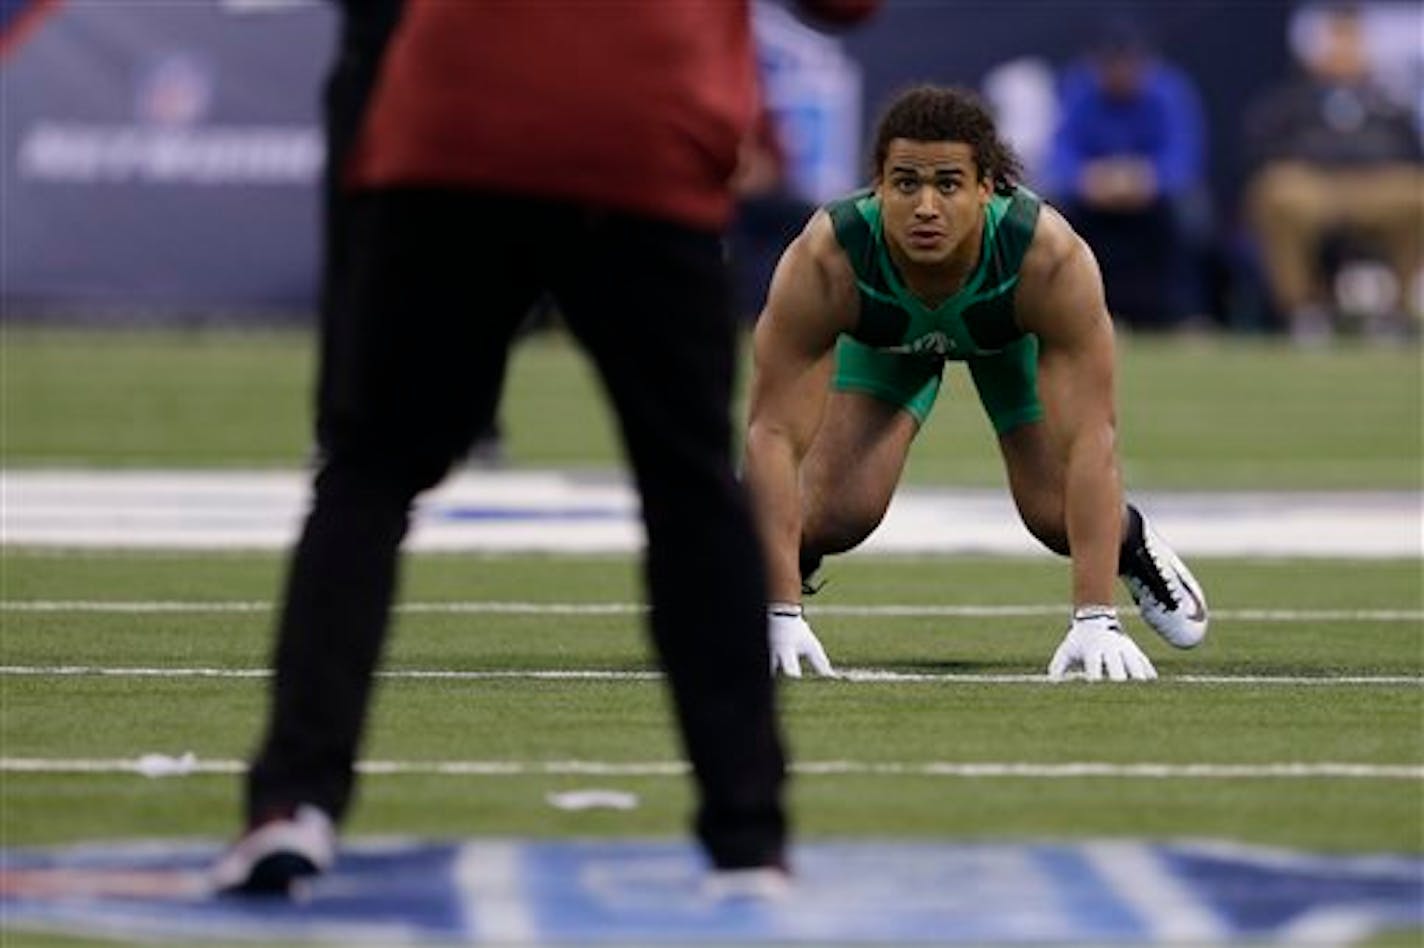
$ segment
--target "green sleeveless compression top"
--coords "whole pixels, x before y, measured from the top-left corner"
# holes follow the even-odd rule
[[[923,423],[937,395],[944,360],[966,361],[994,426],[1000,433],[1043,416],[1036,392],[1037,339],[1018,328],[1013,311],[1013,296],[1024,256],[1032,239],[1042,203],[1032,191],[1017,186],[1010,195],[994,194],[986,208],[980,259],[962,288],[936,308],[930,308],[907,289],[889,255],[883,232],[879,198],[870,190],[859,191],[827,205],[836,238],[855,272],[861,312],[856,327],[839,340],[834,384],[837,389],[862,391],[904,407]]]

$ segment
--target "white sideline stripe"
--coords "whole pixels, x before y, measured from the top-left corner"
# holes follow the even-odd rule
[[[179,550],[289,550],[298,534],[309,497],[309,471],[137,470],[110,471],[2,469],[6,502],[4,540],[13,547]],[[1418,558],[1424,555],[1419,528],[1424,502],[1418,491],[1247,491],[1143,492],[1135,497],[1151,513],[1156,527],[1183,556]],[[416,505],[406,549],[417,551],[636,553],[646,547],[636,491],[624,473],[521,470],[487,473],[463,472],[431,491]],[[861,548],[864,554],[962,553],[1049,557],[1022,526],[1007,490],[996,488],[952,489],[908,485],[897,491],[880,526]],[[463,513],[474,508],[507,512],[515,519],[468,519]],[[597,514],[591,519],[575,516],[580,511]]]
[[[557,680],[592,681],[654,681],[663,679],[662,672],[588,669],[515,669],[481,670],[395,669],[377,671],[378,678],[424,680]],[[0,667],[0,676],[71,677],[260,679],[271,677],[271,671],[265,668],[70,666],[38,666],[10,665]],[[1424,685],[1424,676],[1390,675],[1324,676],[1169,675],[1158,679],[1165,683],[1216,685]],[[842,669],[837,680],[860,683],[1053,684],[1044,674],[991,674],[915,673],[870,669]]]
[[[31,613],[68,612],[136,614],[189,613],[250,613],[269,612],[275,607],[271,601],[8,600],[0,602],[0,612]],[[908,617],[959,617],[976,618],[1058,616],[1067,614],[1065,604],[998,605],[921,605],[899,604],[873,605],[829,604],[811,607],[810,612],[821,615]],[[637,614],[648,611],[644,604],[579,602],[551,603],[504,601],[456,601],[452,602],[413,602],[396,605],[396,611],[411,613],[466,614],[595,615]],[[1219,620],[1280,622],[1349,621],[1424,622],[1424,610],[1404,609],[1320,610],[1264,609],[1216,609],[1211,616]]]
[[[1424,781],[1424,765],[1368,764],[1337,762],[1284,762],[1252,764],[1063,762],[1059,763],[1008,762],[876,762],[842,760],[792,763],[794,773],[816,776],[846,775],[1058,779],[1095,778],[1196,779],[1302,779],[1325,778]],[[680,776],[690,772],[687,764],[680,761],[622,762],[570,760],[558,761],[392,761],[370,760],[357,763],[357,771],[369,775],[483,776],[570,776],[649,777]],[[38,758],[0,757],[0,772],[42,774],[91,774],[142,773],[140,760],[123,758]],[[232,774],[246,771],[247,762],[231,759],[195,760],[184,771],[189,774]]]

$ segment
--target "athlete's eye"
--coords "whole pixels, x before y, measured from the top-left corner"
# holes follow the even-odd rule
[[[960,186],[958,180],[942,180],[938,182],[938,188],[941,193],[947,195],[952,194],[958,190]]]
[[[911,178],[899,178],[894,180],[893,185],[896,190],[901,194],[908,195],[914,194],[919,188],[919,183],[917,179]]]

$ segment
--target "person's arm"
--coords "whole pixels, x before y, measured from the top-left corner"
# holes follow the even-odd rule
[[[745,477],[756,507],[768,565],[768,591],[772,602],[798,603],[800,599],[799,551],[801,532],[800,466],[819,427],[827,400],[835,340],[853,313],[853,278],[835,243],[829,218],[819,212],[803,232],[785,251],[774,274],[765,307],[758,321],[754,339],[754,364],[746,442]],[[851,294],[843,285],[849,278]]]
[[[746,449],[746,478],[756,509],[768,566],[768,629],[773,674],[780,670],[790,677],[800,677],[803,657],[817,675],[834,675],[834,669],[802,612],[799,556],[802,528],[800,469],[824,415],[837,335],[849,327],[857,312],[854,276],[835,240],[829,218],[820,212],[786,251],[777,268],[755,336],[755,361]]]
[[[1115,449],[1115,352],[1112,321],[1105,304],[1101,275],[1091,251],[1057,213],[1046,207],[1023,269],[1016,305],[1022,327],[1039,338],[1039,386],[1049,432],[1065,470],[1066,527],[1073,556],[1074,604],[1111,603],[1121,534],[1122,490]]]
[[[1055,211],[1045,208],[1024,266],[1015,302],[1022,327],[1039,337],[1038,383],[1049,435],[1063,463],[1065,520],[1072,558],[1073,615],[1068,633],[1049,665],[1050,678],[1061,678],[1069,668],[1080,664],[1089,679],[1099,679],[1105,671],[1112,680],[1149,680],[1157,676],[1151,662],[1122,630],[1113,606],[1124,506],[1115,442],[1115,350],[1112,323],[1105,304],[1100,272],[1090,249]]]

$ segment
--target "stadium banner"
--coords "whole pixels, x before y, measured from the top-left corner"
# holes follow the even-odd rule
[[[318,258],[318,183],[324,155],[319,119],[320,86],[332,53],[335,25],[332,6],[319,0],[196,0],[180,3],[46,1],[27,10],[24,33],[5,46],[1,61],[4,221],[0,284],[6,314],[40,311],[116,311],[309,310],[314,299]]]

